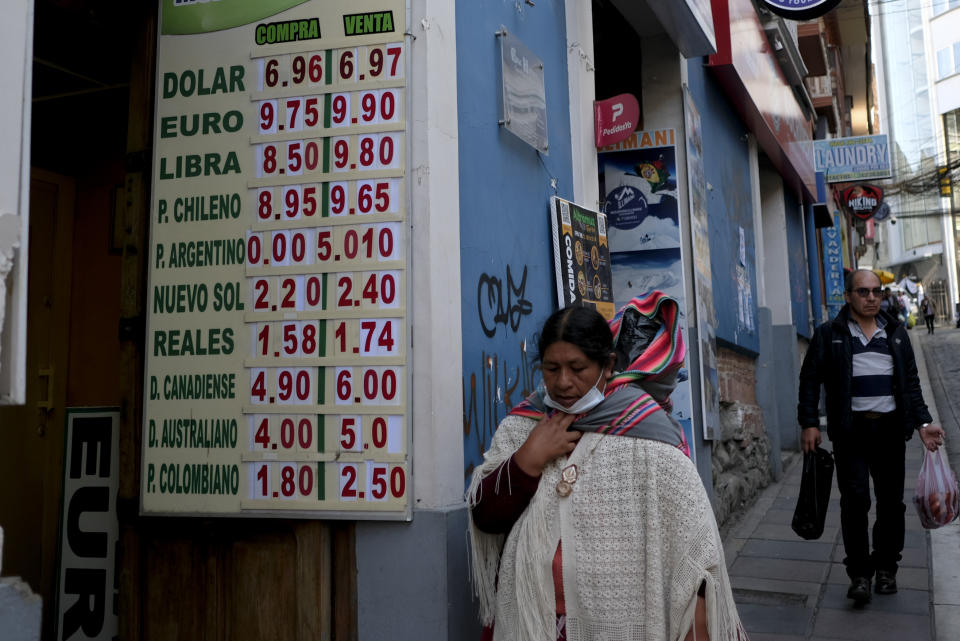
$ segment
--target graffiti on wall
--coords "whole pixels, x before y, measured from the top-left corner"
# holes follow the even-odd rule
[[[483,272],[478,281],[477,290],[477,310],[481,327],[487,338],[492,338],[497,330],[497,325],[501,324],[516,332],[523,317],[532,313],[532,303],[525,298],[528,266],[524,265],[518,285],[515,281],[509,265],[506,266],[506,280]]]
[[[540,367],[538,363],[533,363],[525,340],[519,345],[519,359],[509,359],[496,354],[481,352],[479,369],[464,377],[463,384],[464,430],[465,456],[466,462],[464,476],[469,479],[476,463],[480,461],[500,421],[505,417],[506,413],[535,390],[535,379]]]

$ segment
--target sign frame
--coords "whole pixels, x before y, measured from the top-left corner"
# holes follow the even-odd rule
[[[357,405],[349,406],[344,412],[329,411],[334,409],[332,398],[328,397],[329,410],[314,412],[317,416],[328,416],[331,414],[347,416],[355,414],[360,421],[364,416],[373,416],[375,414],[399,417],[402,432],[400,439],[402,444],[401,454],[388,454],[384,460],[364,458],[365,454],[362,450],[355,453],[327,449],[327,453],[314,454],[309,460],[336,466],[356,464],[354,478],[356,478],[359,499],[364,499],[364,492],[359,490],[364,487],[363,477],[370,481],[370,467],[367,463],[381,464],[386,467],[388,500],[391,490],[389,485],[396,468],[402,468],[399,494],[393,494],[393,496],[399,496],[404,505],[399,509],[391,509],[392,503],[380,509],[372,509],[376,505],[362,500],[357,504],[366,506],[355,509],[320,508],[320,509],[304,509],[305,500],[296,504],[291,503],[289,508],[283,508],[280,504],[264,507],[252,505],[252,463],[263,461],[269,465],[274,460],[282,463],[289,460],[296,464],[301,460],[292,458],[293,452],[284,455],[279,459],[273,459],[270,452],[258,455],[250,447],[249,439],[253,438],[252,426],[248,431],[248,419],[257,414],[254,406],[251,405],[249,381],[246,379],[249,372],[251,380],[257,367],[264,367],[257,361],[256,355],[252,359],[248,344],[255,339],[255,324],[260,322],[250,319],[251,311],[243,313],[241,330],[235,339],[240,346],[238,352],[243,361],[242,369],[238,371],[236,389],[238,390],[233,402],[238,423],[237,431],[243,436],[237,439],[233,452],[236,455],[235,463],[240,468],[240,488],[230,500],[236,500],[239,507],[227,510],[195,509],[191,511],[151,508],[146,503],[148,474],[147,474],[148,435],[149,434],[147,403],[144,408],[143,427],[143,473],[141,487],[140,514],[149,516],[226,517],[226,518],[307,518],[307,519],[394,520],[411,521],[415,501],[412,446],[413,438],[411,429],[412,383],[412,359],[409,350],[409,334],[412,322],[410,298],[412,292],[412,281],[411,265],[413,234],[410,234],[409,217],[411,212],[412,195],[410,190],[408,172],[412,156],[409,140],[413,122],[411,115],[412,93],[409,91],[409,78],[413,68],[413,56],[410,53],[410,40],[403,25],[409,23],[410,11],[407,2],[396,0],[387,8],[393,11],[378,11],[377,13],[392,13],[391,24],[400,25],[389,33],[384,32],[384,36],[365,35],[361,29],[355,34],[347,32],[347,17],[367,14],[357,14],[356,11],[362,11],[369,5],[372,12],[375,5],[372,2],[364,2],[358,7],[355,4],[350,4],[350,11],[337,12],[336,9],[327,9],[327,4],[321,6],[321,13],[327,11],[327,18],[334,21],[340,20],[341,12],[346,36],[359,35],[362,37],[352,40],[334,35],[324,40],[291,41],[271,45],[261,50],[245,40],[241,46],[250,49],[249,59],[242,59],[249,73],[250,85],[245,98],[250,101],[251,107],[245,113],[253,125],[243,129],[247,144],[240,147],[240,153],[245,154],[243,162],[252,167],[259,162],[257,148],[276,140],[278,147],[299,136],[285,132],[267,132],[270,136],[265,139],[258,138],[258,134],[263,134],[258,130],[257,118],[261,118],[252,107],[272,99],[269,94],[258,98],[258,91],[261,91],[253,78],[257,76],[257,65],[260,64],[260,82],[263,82],[263,62],[257,63],[258,58],[282,58],[287,55],[287,64],[289,65],[292,60],[294,77],[299,72],[294,59],[297,53],[320,52],[325,49],[329,52],[354,48],[354,55],[366,52],[367,49],[380,47],[384,52],[390,43],[401,42],[401,51],[396,56],[403,56],[399,68],[395,62],[391,73],[401,71],[396,81],[373,81],[372,77],[365,86],[327,89],[316,88],[311,91],[328,97],[327,106],[330,104],[329,99],[333,92],[353,92],[356,99],[353,111],[355,115],[360,116],[361,107],[359,98],[364,91],[381,93],[381,108],[383,108],[382,95],[386,92],[394,92],[394,101],[399,112],[399,118],[388,123],[367,125],[368,129],[362,130],[362,134],[369,131],[371,136],[389,137],[394,132],[397,140],[393,146],[399,164],[397,169],[378,169],[367,175],[349,176],[339,180],[345,180],[345,186],[353,183],[358,190],[366,178],[369,178],[368,183],[380,178],[392,179],[397,185],[395,192],[390,193],[396,209],[390,209],[385,214],[376,214],[364,220],[339,220],[333,218],[317,218],[321,225],[332,225],[330,228],[335,250],[345,249],[346,245],[336,245],[336,241],[344,243],[349,241],[341,236],[337,241],[336,231],[345,233],[356,228],[359,233],[365,226],[397,225],[392,242],[403,254],[392,263],[384,263],[384,266],[371,267],[369,262],[340,268],[350,270],[344,273],[353,274],[356,277],[372,271],[373,274],[388,273],[390,269],[397,270],[399,280],[393,279],[398,297],[402,296],[398,306],[386,313],[364,311],[362,307],[343,316],[319,316],[319,318],[359,319],[371,316],[374,318],[398,318],[399,338],[396,339],[400,361],[396,360],[398,357],[372,356],[370,361],[360,362],[354,357],[349,363],[343,363],[341,368],[336,362],[327,364],[324,360],[318,365],[311,366],[318,378],[316,380],[323,381],[325,376],[328,383],[327,389],[337,390],[336,381],[332,380],[333,372],[340,369],[354,369],[359,371],[362,368],[365,370],[387,367],[388,370],[390,365],[396,365],[395,378],[399,385],[397,392],[400,396],[397,411],[391,413],[388,406],[378,413],[375,408],[381,406],[362,407],[359,401],[356,401]],[[282,185],[303,186],[301,183],[320,180],[320,183],[328,185],[338,179],[328,175],[325,168],[317,177],[304,177],[303,179],[295,179],[291,171],[289,180],[280,179],[279,187],[269,187],[270,180],[258,177],[257,172],[252,170],[249,174],[242,172],[246,187],[238,188],[244,194],[244,210],[248,213],[244,219],[248,237],[252,228],[249,226],[252,222],[256,230],[256,200],[248,200],[263,187],[280,190]],[[296,17],[319,3],[310,0],[298,0],[292,3],[290,0],[277,0],[276,5],[285,5],[284,8],[270,16],[259,18],[239,27],[245,35],[248,30],[252,33],[258,23],[275,21],[275,16]],[[318,488],[325,479],[326,501],[338,501],[337,478],[340,476],[338,467],[334,472],[324,475],[326,468],[320,464],[320,476],[317,477],[312,487]],[[286,221],[269,221],[260,224],[264,234],[271,234],[271,239],[286,229],[298,229],[296,225],[286,224]],[[151,372],[149,367],[150,345],[150,312],[147,319],[148,363],[144,370],[144,396],[149,401],[151,392]],[[311,365],[291,360],[291,362],[278,362],[273,366],[265,366],[282,375],[282,370],[298,367],[310,369]],[[329,112],[327,124],[320,124],[321,133],[317,140],[330,140],[338,135],[330,129]],[[151,272],[148,274],[148,296],[153,292],[153,264],[155,245],[151,246]],[[362,59],[355,57],[355,70],[352,68],[349,72],[353,76],[359,74],[359,80],[363,81]],[[156,114],[155,128],[159,132],[161,94],[159,88],[156,97]],[[376,62],[371,55],[370,66],[382,61],[384,69],[390,68],[388,53],[384,53]],[[244,279],[251,281],[251,268],[245,254],[243,262]],[[151,213],[151,233],[158,215],[156,206],[158,196],[155,196]],[[171,0],[162,0],[158,16],[158,25],[162,28],[164,6],[169,5]],[[321,289],[323,297],[330,296],[331,301],[339,294],[336,285],[331,290]],[[279,265],[269,267],[274,272],[281,275],[290,272],[290,268]],[[315,440],[319,443],[322,437],[317,430],[322,429],[319,420],[310,431],[318,436]],[[353,119],[354,127],[351,131],[348,118],[346,135],[340,138],[349,138],[351,132],[358,127],[356,118]],[[394,434],[391,424],[390,428],[384,425],[382,434],[386,444],[387,434]],[[333,426],[327,428],[327,437],[333,436],[339,444],[339,435],[331,429]],[[317,73],[327,73],[328,77],[335,77],[336,69],[332,75],[329,60],[325,70]],[[309,94],[297,94],[292,99],[301,100],[301,108]],[[361,281],[355,280],[355,298],[360,296]],[[162,32],[158,34],[158,61],[160,60]],[[287,406],[286,414],[297,414],[296,406]],[[159,65],[156,81],[159,84],[164,70]],[[350,96],[347,96],[347,110],[345,112],[348,117],[351,112]],[[200,10],[209,5],[191,5],[186,8]],[[280,97],[285,100],[294,91],[281,92]],[[379,191],[376,196],[371,190],[370,199],[375,202],[379,199]],[[270,490],[276,480],[272,471],[270,473]],[[362,386],[359,377],[355,377],[355,390]],[[337,271],[323,271],[322,269],[316,273],[336,275]],[[250,293],[246,299],[248,309],[254,294]],[[153,150],[157,158],[160,158],[159,145]],[[361,142],[359,132],[353,135],[357,143]],[[348,197],[355,197],[357,194],[343,194],[345,203]],[[264,322],[280,320],[280,318],[264,318]],[[272,417],[280,414],[278,411],[266,412]],[[394,437],[390,436],[390,451],[392,452]],[[322,406],[323,396],[316,397]],[[353,151],[359,159],[359,148]],[[335,200],[324,201],[324,207]],[[348,340],[362,340],[355,336]],[[277,493],[273,492],[274,501],[277,500]],[[277,111],[277,119],[281,118],[280,111]],[[305,414],[309,416],[312,413],[309,409]],[[386,375],[380,372],[381,380]],[[361,201],[350,201],[350,205]],[[372,479],[377,482],[376,473]],[[302,70],[308,71],[306,64]],[[215,63],[208,63],[210,66],[215,66]],[[288,66],[286,73],[291,73]],[[299,134],[300,137],[310,134]],[[182,404],[187,407],[189,402]],[[354,305],[360,301],[354,300]],[[360,435],[359,427],[356,433]],[[161,137],[158,132],[158,141]],[[383,257],[379,257],[378,260],[383,260]],[[328,107],[320,107],[321,110]],[[332,154],[328,158],[332,160]],[[365,430],[363,436],[367,435]],[[341,2],[345,6],[348,4]]]
[[[888,134],[869,134],[861,136],[813,140],[814,166],[816,172],[823,172],[825,183],[869,181],[887,178],[893,176]],[[871,162],[871,157],[877,161]]]

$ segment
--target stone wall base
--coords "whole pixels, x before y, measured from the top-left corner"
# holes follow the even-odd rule
[[[771,480],[770,465],[770,445],[762,410],[757,404],[754,390],[756,378],[755,359],[720,347],[718,351],[718,371],[720,382],[720,414],[721,428],[719,438],[713,442],[712,459],[715,515],[721,528],[732,514],[752,503],[762,489],[768,486]]]

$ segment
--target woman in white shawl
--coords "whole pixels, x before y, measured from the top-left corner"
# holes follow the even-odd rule
[[[625,641],[746,640],[731,593],[720,539],[711,508],[697,471],[688,457],[680,426],[669,416],[669,397],[684,355],[676,302],[658,292],[630,302],[609,324],[596,311],[582,307],[568,307],[553,314],[542,328],[538,346],[544,386],[511,411],[498,427],[482,465],[475,470],[468,493],[474,587],[479,598],[485,638],[495,641]]]

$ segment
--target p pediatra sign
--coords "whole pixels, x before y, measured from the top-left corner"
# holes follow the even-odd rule
[[[603,100],[594,102],[595,128],[595,144],[599,148],[618,143],[631,137],[633,133],[638,127],[640,114],[639,104],[635,96],[625,93]]]
[[[862,220],[867,220],[873,217],[883,203],[883,189],[873,185],[861,184],[847,188],[843,193],[843,203],[847,210],[854,216]]]

